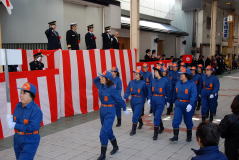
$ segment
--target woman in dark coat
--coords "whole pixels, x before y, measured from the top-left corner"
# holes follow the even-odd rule
[[[228,158],[228,160],[238,160],[239,158],[239,95],[237,95],[234,99],[231,105],[232,114],[226,115],[220,124],[221,136],[223,138],[225,138],[225,153]]]

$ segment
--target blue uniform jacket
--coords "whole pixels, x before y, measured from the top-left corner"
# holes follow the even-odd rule
[[[168,102],[168,98],[171,98],[169,97],[170,91],[170,87],[168,86],[170,86],[169,82],[167,78],[164,77],[160,79],[153,79],[151,86],[151,89],[149,91],[149,98],[151,99],[151,103],[152,101],[156,104],[162,103],[165,104],[165,100],[164,102],[161,101],[163,100],[158,97],[163,97],[163,98],[167,97],[166,100],[166,102]],[[158,95],[165,95],[163,96],[154,96],[155,94]]]
[[[183,83],[181,82],[183,81],[178,81],[176,85],[176,96],[177,100],[187,100],[191,101],[189,102],[193,107],[197,99],[197,92],[196,85],[192,82],[194,81],[188,80],[187,82]]]
[[[113,82],[115,85],[117,92],[118,90],[119,95],[121,95],[122,89],[122,82],[120,78],[119,77],[115,77],[114,79],[113,77]]]
[[[199,74],[195,74],[192,78],[192,80],[195,84],[197,88],[197,94],[199,95],[201,93],[202,85],[202,80],[200,75]]]
[[[33,103],[35,102],[33,101],[24,107],[22,107],[22,103],[21,102],[17,104],[16,108],[15,108],[13,116],[14,122],[16,122],[15,129],[19,131],[20,132],[31,133],[40,129],[40,123],[41,123],[43,119],[43,115],[42,112],[37,104]]]
[[[178,72],[179,71],[170,71],[168,77],[169,75],[169,78],[172,82],[172,86],[175,86],[178,80],[179,80],[179,76],[180,76]]]
[[[191,149],[195,152],[196,156],[191,159],[192,160],[227,160],[226,156],[221,152],[219,151],[218,146],[210,146],[202,148],[201,148],[198,150]]]
[[[214,95],[219,92],[220,85],[219,80],[216,76],[212,75],[209,78],[207,75],[203,75],[202,78],[202,84],[203,82],[202,86],[203,84],[202,94],[207,95],[214,94]]]
[[[146,72],[142,72],[142,75],[145,82],[148,87],[150,87],[150,83],[152,82],[153,78],[152,73],[148,71]]]
[[[144,81],[142,80],[131,80],[128,85],[124,96],[125,99],[128,99],[131,94],[132,100],[131,98],[131,102],[132,104],[145,103],[145,99],[148,98],[148,91],[150,87],[147,87]]]
[[[107,86],[100,83],[100,78],[98,77],[94,79],[94,82],[97,87],[99,91],[99,96],[101,103],[106,105],[110,105],[114,104],[112,105],[118,104],[122,107],[125,112],[126,109],[126,105],[124,101],[120,95],[119,97],[118,91],[117,91],[115,86],[113,85],[109,87],[107,87]]]

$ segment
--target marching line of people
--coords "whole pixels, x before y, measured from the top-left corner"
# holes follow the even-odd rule
[[[113,131],[113,124],[116,116],[117,120],[116,127],[120,127],[122,122],[121,110],[123,109],[125,115],[130,115],[126,108],[126,101],[129,100],[132,110],[132,127],[130,132],[130,136],[135,136],[137,128],[142,130],[143,124],[143,119],[145,102],[149,103],[151,113],[153,114],[154,131],[152,139],[157,140],[159,134],[164,131],[164,127],[162,119],[163,112],[166,106],[168,115],[172,112],[174,105],[174,114],[172,122],[173,137],[168,140],[174,142],[178,141],[179,131],[180,125],[183,118],[187,129],[187,133],[186,142],[192,141],[193,116],[201,103],[202,122],[197,129],[196,135],[200,150],[194,150],[196,157],[191,159],[204,160],[214,160],[214,157],[223,160],[228,159],[218,150],[218,146],[221,132],[218,125],[211,123],[216,112],[217,107],[218,93],[220,86],[218,78],[213,75],[213,69],[210,65],[205,68],[205,73],[202,72],[203,68],[199,65],[186,68],[184,62],[178,67],[177,63],[170,63],[167,68],[163,63],[158,63],[153,69],[153,74],[147,70],[149,66],[145,63],[142,67],[142,71],[138,69],[134,71],[134,79],[130,81],[123,96],[121,96],[122,90],[122,84],[119,71],[117,67],[113,67],[110,71],[106,71],[99,75],[94,79],[94,83],[98,88],[101,105],[99,113],[100,117],[101,127],[99,136],[101,145],[101,153],[97,160],[105,160],[108,143],[110,141],[113,147],[110,153],[112,155],[118,152],[119,148],[116,138]],[[20,89],[20,96],[21,102],[18,103],[13,115],[7,115],[8,127],[15,130],[14,141],[14,149],[17,160],[30,160],[34,159],[35,154],[39,145],[40,139],[39,131],[42,120],[42,113],[39,106],[34,103],[34,98],[37,91],[35,86],[27,82]],[[232,147],[232,142],[228,142],[230,138],[227,134],[230,130],[227,125],[230,123],[238,124],[237,117],[239,113],[239,100],[238,96],[234,100],[232,107],[233,115],[226,116],[219,126],[223,132],[222,137],[227,139],[227,146],[226,151],[229,156],[235,155],[237,150],[229,150],[228,148]],[[235,139],[238,129],[232,131]],[[209,117],[209,121],[205,120]],[[234,160],[233,158],[228,160]],[[235,142],[233,145],[236,146]]]
[[[134,79],[129,82],[123,97],[125,101],[129,100],[132,111],[132,127],[130,132],[130,136],[135,136],[137,128],[142,130],[143,124],[142,116],[144,115],[144,110],[145,102],[149,103],[150,109],[150,113],[152,113],[154,117],[154,127],[153,140],[158,140],[158,135],[164,131],[164,127],[162,119],[162,115],[165,107],[167,108],[167,114],[170,115],[173,110],[174,105],[174,114],[172,122],[173,133],[173,137],[168,140],[173,142],[178,141],[179,129],[183,118],[187,129],[187,133],[186,142],[192,142],[192,135],[193,121],[192,119],[196,109],[199,110],[201,103],[202,105],[201,110],[202,118],[202,122],[206,122],[207,117],[211,123],[213,121],[213,117],[216,113],[218,93],[220,87],[218,78],[213,75],[213,69],[211,66],[207,66],[204,74],[202,71],[202,66],[200,65],[186,68],[185,63],[181,63],[179,67],[178,67],[177,63],[170,63],[167,68],[162,62],[159,62],[154,69],[153,75],[148,69],[148,65],[144,63],[141,70],[138,69],[134,71]],[[119,71],[117,67],[113,67],[111,71],[106,71],[94,80],[95,83],[99,89],[100,83],[107,88],[102,79],[106,79],[106,81],[112,81],[114,84],[113,88],[115,88],[115,99],[111,94],[112,100],[109,105],[106,97],[103,102],[101,95],[106,93],[110,96],[108,92],[101,89],[99,91],[102,104],[100,109],[103,110],[105,106],[114,108],[114,117],[117,116],[117,122],[116,127],[120,127],[122,122],[121,115],[122,107],[126,114],[129,114],[126,110],[125,103],[116,100],[116,96],[121,100],[122,83],[119,77]],[[112,119],[106,119],[105,122],[108,126],[109,131],[102,132],[101,128],[100,139],[102,139],[102,134],[108,135],[113,133],[112,129],[113,127],[113,116]],[[104,160],[106,156],[106,149],[102,148],[99,160]],[[120,148],[112,142],[114,152],[110,153],[116,153]],[[108,137],[109,140],[115,139],[114,135],[113,138]],[[106,124],[101,124],[104,129]],[[100,110],[100,116],[102,113]],[[105,142],[103,145],[107,145]]]
[[[56,21],[52,21],[48,23],[50,28],[45,31],[45,34],[48,40],[48,45],[47,49],[49,50],[62,49],[61,42],[61,38],[60,34],[56,31]],[[81,40],[81,35],[77,33],[78,26],[77,23],[72,23],[70,24],[70,28],[66,33],[66,40],[67,48],[70,50],[78,50],[81,48],[79,47]],[[111,32],[111,26],[107,26],[104,33],[102,33],[102,40],[103,44],[102,49],[119,49],[119,39],[118,41],[119,36],[119,32],[115,32],[113,35]],[[94,32],[94,26],[95,25],[91,24],[87,26],[87,32],[85,35],[85,39],[86,49],[88,50],[97,48],[96,41],[96,37],[93,32]]]

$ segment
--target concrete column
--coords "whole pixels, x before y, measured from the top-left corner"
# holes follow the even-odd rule
[[[216,32],[217,24],[217,8],[218,0],[212,0],[211,15],[211,26],[210,41],[210,56],[214,56],[216,51],[216,34],[217,30]]]
[[[1,21],[0,23],[0,48],[2,48],[2,36],[1,31],[2,33],[1,26]],[[3,68],[0,64],[0,73],[2,73],[3,72]],[[1,3],[1,0],[0,1]]]
[[[133,49],[137,49],[138,53],[137,51],[137,61],[139,61],[139,2],[140,4],[139,0],[131,0],[130,3],[131,3],[130,10],[130,48]]]

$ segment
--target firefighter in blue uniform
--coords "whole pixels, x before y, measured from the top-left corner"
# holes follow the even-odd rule
[[[202,80],[200,75],[196,73],[198,72],[196,70],[198,69],[194,66],[192,66],[191,69],[192,76],[192,80],[195,84],[197,88],[197,100],[199,98],[199,94],[201,93],[202,84]],[[195,102],[195,107],[194,107],[196,110],[197,104],[198,101]]]
[[[179,79],[178,67],[177,63],[173,63],[172,66],[172,68],[173,70],[169,72],[168,76],[171,81],[172,92],[170,101],[170,105],[167,109],[167,113],[165,114],[170,115],[173,109],[173,105],[175,101],[176,97],[176,92],[175,88],[176,84]]]
[[[150,86],[150,85],[153,79],[152,73],[148,71],[149,66],[147,65],[149,64],[145,63],[142,65],[142,75],[147,87],[148,87],[149,90]],[[139,123],[143,125],[142,118],[140,118]],[[144,114],[144,109],[143,107],[142,117]],[[152,113],[152,109],[150,107],[150,113]],[[139,128],[141,126],[140,124]]]
[[[169,87],[169,81],[165,78],[163,76],[163,71],[160,66],[156,66],[158,67],[154,67],[154,78],[151,84],[151,89],[150,87],[149,94],[150,102],[152,109],[154,117],[154,133],[153,140],[158,140],[159,128],[160,125],[161,134],[164,128],[163,126],[161,117],[165,106],[167,102],[167,98],[169,98],[169,93],[170,91],[168,85]]]
[[[121,96],[122,90],[122,81],[121,81],[119,72],[117,67],[112,67],[111,72],[113,77],[112,81],[113,80],[115,86],[117,91],[118,91],[119,96]],[[122,118],[121,113],[121,106],[117,104],[115,106],[116,110],[116,112],[117,122],[116,127],[120,127],[121,125],[121,119],[122,121],[121,116]]]
[[[131,98],[130,102],[133,113],[132,122],[132,129],[130,133],[131,136],[135,135],[138,122],[139,122],[139,126],[138,129],[141,129],[143,124],[142,122],[142,118],[141,117],[144,106],[144,104],[147,97],[148,99],[148,88],[145,83],[142,76],[142,71],[138,70],[134,71],[135,75],[135,79],[130,81],[128,85],[125,93],[124,98],[127,99],[131,96]],[[141,119],[141,123],[140,121]]]
[[[191,79],[191,74],[190,70],[185,68],[181,68],[180,75],[180,81],[177,82],[176,87],[176,98],[175,105],[173,122],[172,123],[174,136],[169,140],[173,142],[178,141],[179,129],[182,119],[183,117],[187,128],[187,137],[186,142],[190,142],[192,138],[192,133],[193,123],[192,119],[194,111],[193,105],[194,106],[197,99],[197,91],[196,86]]]
[[[202,107],[201,111],[202,117],[202,121],[205,121],[207,116],[208,111],[210,114],[210,121],[213,121],[213,117],[216,112],[217,102],[217,98],[220,86],[219,80],[216,76],[212,75],[213,71],[213,69],[210,65],[206,67],[206,73],[202,77],[203,88],[201,93],[202,95]]]
[[[109,153],[112,155],[116,153],[119,149],[118,145],[117,144],[116,138],[114,135],[112,128],[114,121],[116,112],[115,105],[118,104],[122,107],[125,112],[127,112],[126,109],[126,105],[121,96],[119,96],[118,92],[115,87],[113,82],[113,78],[111,73],[107,71],[103,72],[99,77],[94,78],[94,83],[97,87],[99,91],[99,97],[101,102],[100,113],[100,118],[102,127],[100,131],[100,135],[101,149],[101,153],[97,160],[105,160],[106,156],[106,152],[108,143],[108,140],[110,140],[113,147],[113,150]]]
[[[48,23],[49,25],[49,30],[48,28],[45,32],[45,34],[48,40],[48,48],[46,49],[50,50],[61,49],[61,43],[60,41],[61,37],[60,37],[58,32],[56,30],[56,21],[53,21]]]
[[[34,99],[36,94],[36,87],[33,85],[27,82],[20,88],[21,90],[20,96],[21,102],[18,103],[14,111],[13,117],[12,115],[7,115],[7,119],[9,128],[15,130],[14,139],[14,149],[16,157],[16,160],[33,160],[37,150],[40,140],[39,130],[41,126],[40,124],[43,120],[43,116],[42,112],[37,104],[34,103]]]
[[[197,67],[197,72],[200,77],[201,83],[201,87],[203,87],[202,84],[203,68],[203,65],[201,64],[200,63]],[[199,94],[198,99],[196,110],[200,110],[201,104],[201,92],[202,88],[200,88],[199,91],[198,96]]]

